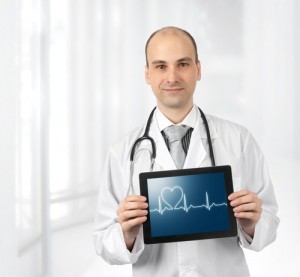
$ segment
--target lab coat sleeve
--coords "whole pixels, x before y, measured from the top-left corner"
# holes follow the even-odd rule
[[[257,251],[259,251],[271,243],[276,239],[277,230],[279,223],[279,219],[276,214],[278,209],[273,187],[269,174],[266,162],[262,153],[258,145],[250,133],[248,132],[243,149],[242,157],[241,157],[243,166],[242,181],[247,190],[257,193],[259,198],[263,201],[261,217],[255,228],[255,233],[253,239],[246,234],[240,227],[238,231],[241,243],[243,247]]]
[[[100,255],[108,264],[122,264],[135,263],[143,250],[144,247],[141,230],[136,240],[135,245],[130,253],[126,247],[121,227],[117,220],[116,211],[120,202],[125,198],[127,189],[128,181],[126,184],[124,177],[124,172],[120,163],[120,159],[117,159],[115,154],[111,149],[105,162],[102,180],[99,191],[97,211],[96,211],[93,235],[95,248],[98,255]]]

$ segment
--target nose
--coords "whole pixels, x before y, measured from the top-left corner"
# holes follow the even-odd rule
[[[167,78],[167,82],[170,83],[176,83],[178,80],[178,71],[177,73],[176,68],[172,67],[169,67]]]

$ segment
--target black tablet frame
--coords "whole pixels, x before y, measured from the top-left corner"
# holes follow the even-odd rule
[[[208,167],[187,169],[175,170],[160,171],[148,172],[140,173],[139,177],[140,181],[140,194],[144,196],[148,199],[148,179],[168,177],[194,175],[212,173],[224,173],[225,183],[225,187],[227,195],[227,207],[230,229],[226,231],[218,231],[202,233],[198,233],[175,235],[156,237],[152,237],[151,235],[150,216],[151,218],[149,207],[147,208],[148,212],[147,221],[143,225],[144,243],[147,244],[174,242],[195,240],[208,239],[228,237],[233,237],[237,236],[237,224],[236,219],[234,216],[233,208],[231,206],[228,197],[233,191],[232,175],[231,168],[228,164],[223,166]]]

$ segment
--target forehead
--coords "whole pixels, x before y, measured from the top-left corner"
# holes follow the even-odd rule
[[[180,31],[176,30],[166,30],[156,33],[149,43],[147,52],[149,61],[158,59],[163,60],[171,60],[175,59],[176,60],[185,57],[195,58],[195,50],[193,44],[191,40],[187,35]]]

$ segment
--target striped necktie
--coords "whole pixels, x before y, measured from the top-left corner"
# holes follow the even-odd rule
[[[175,124],[164,129],[163,132],[164,137],[167,142],[167,145],[169,149],[171,155],[178,169],[182,169],[184,164],[187,152],[188,146],[187,144],[184,150],[183,145],[183,139],[187,134],[188,130],[189,132],[189,127],[184,125],[176,126]],[[189,133],[188,140],[188,144],[190,143],[189,142],[191,131]]]

